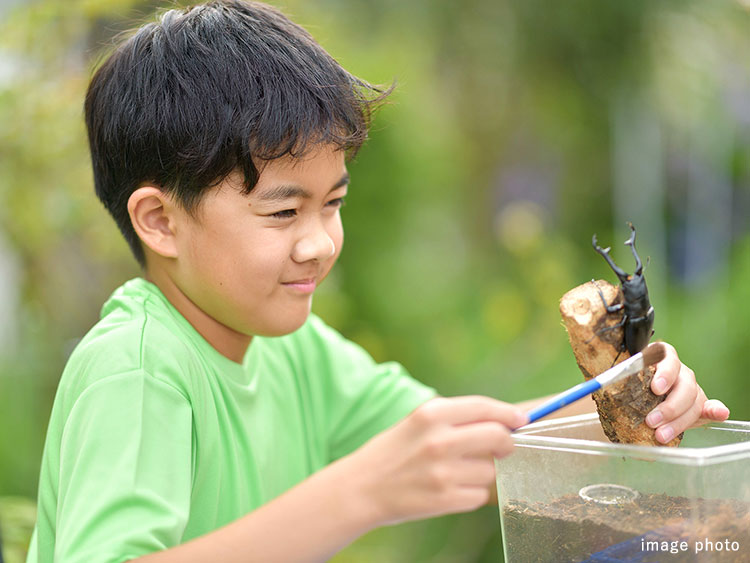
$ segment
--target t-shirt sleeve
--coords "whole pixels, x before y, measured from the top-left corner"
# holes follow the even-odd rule
[[[310,356],[319,358],[319,365],[313,368],[319,374],[325,374],[322,401],[324,405],[329,457],[332,461],[352,452],[374,436],[402,419],[419,405],[436,396],[436,391],[411,377],[403,366],[395,362],[378,363],[360,346],[348,340],[315,316],[311,316],[309,329],[317,352]]]
[[[92,384],[78,397],[65,423],[60,447],[60,468],[56,530],[55,560],[70,563],[121,562],[179,544],[189,515],[192,469],[192,413],[189,402],[181,393],[169,385],[141,372],[131,372],[108,377]]]

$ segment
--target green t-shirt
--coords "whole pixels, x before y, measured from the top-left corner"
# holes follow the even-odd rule
[[[70,358],[62,376],[49,423],[40,476],[38,520],[27,561],[106,562],[123,561],[173,546],[218,528],[250,512],[395,423],[436,392],[409,377],[398,363],[376,364],[366,352],[311,315],[303,327],[289,335],[274,338],[254,337],[241,366],[220,354],[173,307],[155,285],[137,277],[120,287],[102,308],[102,320],[84,337]]]

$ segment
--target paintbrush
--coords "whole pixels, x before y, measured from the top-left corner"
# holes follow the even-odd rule
[[[649,366],[658,363],[663,360],[666,354],[665,346],[661,343],[652,343],[643,350],[591,379],[573,387],[563,392],[528,412],[529,423],[533,422],[602,388],[621,380],[626,377],[637,373]]]

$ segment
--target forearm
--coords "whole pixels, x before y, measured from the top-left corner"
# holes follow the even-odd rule
[[[377,525],[373,512],[361,493],[356,475],[351,475],[344,458],[320,471],[274,500],[241,518],[215,531],[170,549],[139,558],[138,562],[151,563],[244,562],[301,562],[324,561],[357,538]]]

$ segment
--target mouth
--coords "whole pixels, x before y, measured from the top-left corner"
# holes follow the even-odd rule
[[[315,278],[308,278],[286,282],[282,282],[282,285],[298,292],[305,294],[312,293],[315,289],[317,284]]]

